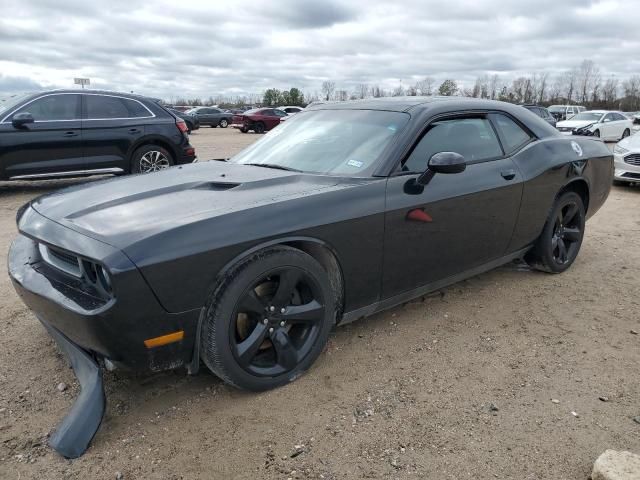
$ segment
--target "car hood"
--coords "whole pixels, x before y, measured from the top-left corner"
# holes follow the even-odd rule
[[[595,121],[587,121],[568,120],[564,121],[558,122],[556,126],[559,128],[580,128],[596,123]]]
[[[337,185],[341,181],[337,177],[299,173],[267,168],[212,161],[176,167],[150,174],[138,175],[83,184],[37,198],[30,204],[38,213],[51,220],[100,241],[121,249],[146,238],[179,226],[242,210],[321,192]]]
[[[630,151],[636,152],[640,152],[640,132],[630,136],[618,142],[618,145]]]

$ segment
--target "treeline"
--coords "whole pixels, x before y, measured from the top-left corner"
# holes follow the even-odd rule
[[[451,78],[438,82],[430,75],[409,85],[400,85],[388,91],[378,85],[363,83],[349,89],[339,88],[333,80],[324,81],[318,91],[304,93],[295,87],[288,90],[268,89],[261,94],[231,97],[225,96],[211,97],[204,101],[200,99],[172,99],[171,103],[178,105],[211,105],[216,104],[223,108],[230,108],[244,106],[269,106],[292,105],[304,106],[314,101],[338,101],[393,96],[441,95],[449,96],[454,95],[499,100],[514,103],[533,103],[547,106],[553,104],[579,104],[588,108],[615,109],[625,111],[640,111],[640,75],[633,75],[626,79],[622,80],[612,75],[606,75],[592,60],[584,60],[579,65],[559,74],[553,76],[546,72],[538,72],[514,78],[493,74],[484,74],[479,76],[472,85],[466,86]]]

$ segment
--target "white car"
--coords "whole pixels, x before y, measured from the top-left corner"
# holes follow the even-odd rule
[[[638,133],[640,133],[640,114],[634,114],[632,120],[633,123],[631,132],[633,136],[634,135]]]
[[[595,136],[607,141],[617,141],[630,135],[633,127],[633,122],[620,112],[599,110],[593,110],[580,113],[570,119],[557,123],[556,127],[562,134],[569,135],[575,134]]]
[[[625,182],[626,183],[640,183],[640,134],[636,134],[622,140],[614,148],[614,181],[617,183]]]
[[[282,107],[277,107],[278,110],[282,110],[283,111],[289,115],[292,115],[300,112],[304,109],[303,108],[298,106],[280,106]]]

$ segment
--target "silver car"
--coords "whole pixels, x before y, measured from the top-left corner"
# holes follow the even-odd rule
[[[640,134],[635,134],[620,141],[614,148],[614,179],[615,183],[640,183]]]

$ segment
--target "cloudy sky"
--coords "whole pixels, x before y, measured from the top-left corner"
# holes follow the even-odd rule
[[[613,74],[622,79],[640,72],[640,7],[637,0],[432,0],[276,0],[260,2],[225,0],[147,0],[143,2],[116,0],[0,0],[0,93],[55,87],[72,87],[73,77],[89,77],[93,87],[135,92],[160,97],[230,95],[261,92],[268,87],[285,88],[295,86],[309,93],[320,90],[322,80],[334,80],[337,87],[351,91],[360,83],[376,84],[389,89],[432,75],[438,82],[448,77],[470,86],[478,74],[488,72],[510,77],[537,72],[557,73],[577,65],[584,59],[592,59],[606,75]]]

